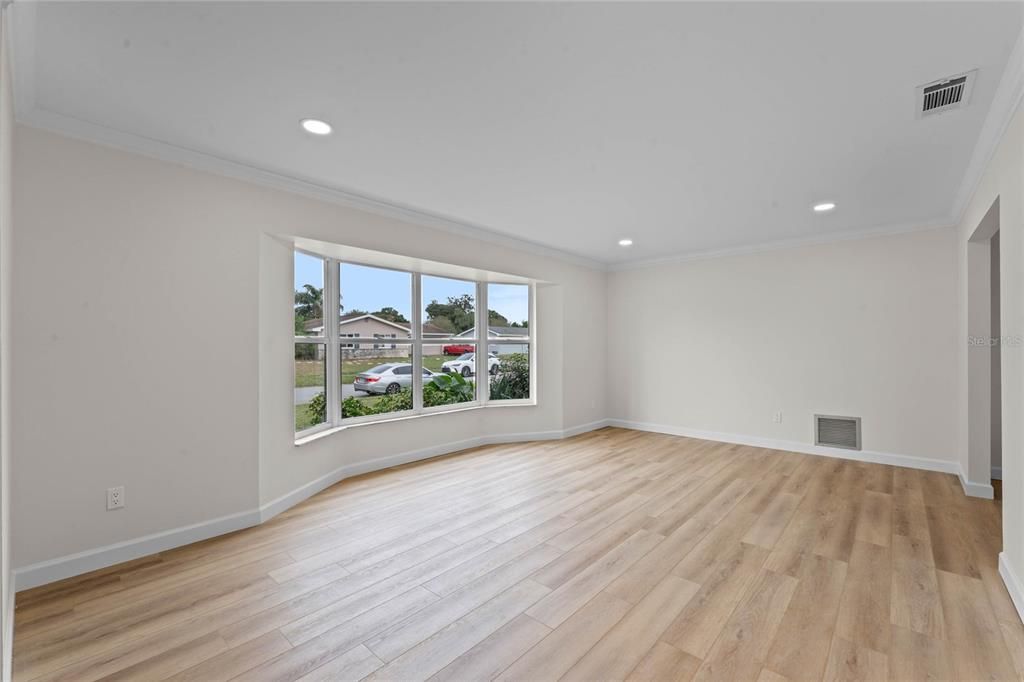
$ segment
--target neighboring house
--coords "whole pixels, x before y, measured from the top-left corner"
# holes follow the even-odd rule
[[[489,326],[488,333],[491,340],[489,344],[489,352],[494,352],[500,355],[515,353],[528,353],[529,329],[524,327],[509,327]],[[476,335],[475,328],[471,328],[455,336],[457,337],[472,338]],[[501,341],[494,341],[495,337]]]
[[[352,313],[341,316],[339,324],[339,335],[342,341],[342,348],[361,351],[380,350],[405,350],[400,344],[401,339],[411,338],[409,323],[393,322],[368,313]],[[422,334],[424,340],[448,338],[452,335],[428,321],[423,324]],[[322,335],[324,330],[321,318],[305,321],[304,328],[308,335]],[[423,343],[423,355],[441,355],[442,343]],[[375,339],[374,343],[362,342],[346,342],[345,339],[357,339]]]

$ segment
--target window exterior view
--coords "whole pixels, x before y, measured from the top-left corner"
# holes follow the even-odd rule
[[[301,437],[334,426],[496,403],[510,405],[533,402],[530,350],[532,293],[530,284],[471,281],[350,263],[298,251],[294,255],[294,405],[296,434]]]

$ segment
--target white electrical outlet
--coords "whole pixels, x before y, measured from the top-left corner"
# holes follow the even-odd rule
[[[107,488],[107,510],[112,510],[124,507],[125,490],[124,486]]]
[[[776,423],[782,423],[782,411],[778,411],[774,413],[773,418],[773,422]]]

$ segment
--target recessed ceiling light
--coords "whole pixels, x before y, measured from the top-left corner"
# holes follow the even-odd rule
[[[813,206],[813,210],[820,213],[823,212],[827,212],[836,208],[836,204],[832,202],[822,202],[824,203],[819,203]]]
[[[632,245],[633,241],[632,240],[627,238],[628,239],[622,239],[618,241],[618,244],[623,247],[627,247]]]
[[[327,135],[331,133],[332,129],[331,125],[324,121],[317,119],[307,118],[300,122],[303,129],[308,132],[315,135]]]

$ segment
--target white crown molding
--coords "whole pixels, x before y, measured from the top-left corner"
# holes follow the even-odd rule
[[[15,115],[17,123],[204,171],[209,172],[412,223],[592,269],[605,270],[604,263],[464,221],[388,200],[369,196],[340,188],[329,187],[301,177],[294,177],[203,152],[136,135],[42,109],[36,105],[35,72],[36,1],[17,2],[11,19],[18,29],[9,31]]]
[[[624,271],[703,260],[740,256],[788,249],[911,233],[915,232],[953,227],[954,223],[947,221],[926,223],[900,224],[844,231],[784,240],[778,240],[749,245],[683,253],[651,259],[612,264],[608,266],[608,271]]]
[[[953,223],[959,225],[962,221],[966,210],[1001,141],[1024,97],[1024,28],[1018,36],[998,85],[970,161],[954,199],[952,210]]]
[[[36,106],[34,76],[36,1],[14,3],[14,22],[19,30],[10,31],[16,117],[21,124],[161,160],[420,225],[600,271],[621,271],[668,264],[752,254],[955,226],[960,223],[968,203],[1024,95],[1024,29],[1019,35],[1001,79],[967,169],[958,189],[949,219],[920,224],[895,224],[725,248],[682,252],[661,257],[625,262],[604,262],[496,231],[490,228],[385,199],[364,195],[354,191],[326,186],[305,178],[291,176],[199,151],[132,134],[42,109]]]
[[[951,221],[880,226],[719,249],[685,252],[663,257],[618,263],[605,263],[526,240],[501,234],[486,228],[400,204],[318,184],[309,180],[292,177],[205,153],[140,136],[41,109],[34,109],[18,117],[18,122],[24,125],[155,159],[284,191],[437,229],[461,236],[547,257],[579,266],[601,271],[629,270],[667,264],[751,254],[950,227],[956,224]]]
[[[348,190],[326,186],[304,178],[294,177],[203,152],[126,132],[39,108],[33,108],[28,111],[18,110],[17,120],[20,124],[190,168],[236,179],[334,204],[348,207],[520,251],[599,271],[607,269],[604,263],[524,239],[503,234],[482,226],[385,199],[376,198]]]
[[[618,263],[605,263],[523,239],[504,235],[484,227],[442,216],[394,202],[370,197],[346,190],[337,189],[156,140],[139,136],[45,110],[34,109],[18,119],[21,124],[127,152],[312,198],[437,229],[457,235],[527,252],[598,271],[620,271],[667,264],[751,254],[949,227],[955,224],[951,221],[916,224],[901,224],[852,230],[713,250],[684,252],[663,257]]]

